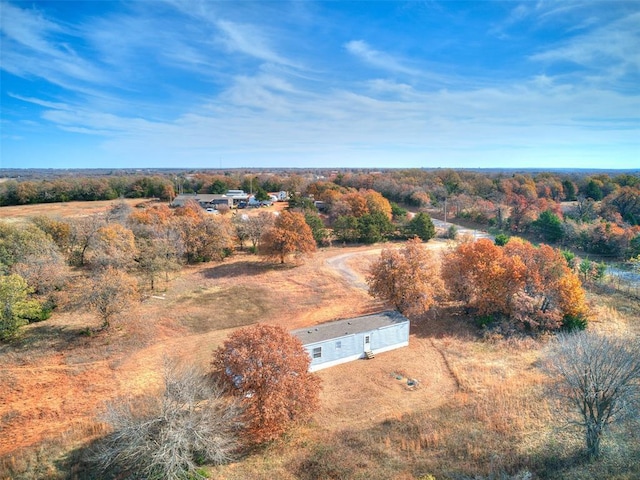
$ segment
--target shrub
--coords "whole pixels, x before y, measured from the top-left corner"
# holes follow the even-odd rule
[[[510,238],[507,234],[501,233],[497,235],[496,234],[494,242],[496,246],[503,246],[507,244]]]
[[[104,416],[104,421],[113,429],[113,433],[97,444],[92,458],[104,470],[118,468],[128,473],[146,478],[179,479],[202,479],[207,477],[197,467],[205,461],[220,465],[232,459],[238,445],[240,409],[236,403],[223,396],[223,390],[215,384],[196,367],[178,367],[175,363],[166,361],[164,375],[164,391],[159,395],[148,395],[134,400],[120,399],[110,403]]]
[[[585,330],[589,321],[584,316],[580,315],[566,315],[563,319],[562,325],[562,329],[569,332],[576,330]]]

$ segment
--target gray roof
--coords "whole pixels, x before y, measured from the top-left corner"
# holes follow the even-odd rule
[[[381,328],[408,322],[410,321],[397,311],[386,311],[377,313],[353,318],[334,321],[292,331],[291,334],[299,338],[304,345],[315,343],[358,333],[372,331]]]
[[[226,199],[231,199],[225,195],[221,194],[179,194],[173,199],[172,204],[175,205],[181,205],[185,203],[190,200],[193,200],[197,202],[207,203],[211,202],[215,200]]]

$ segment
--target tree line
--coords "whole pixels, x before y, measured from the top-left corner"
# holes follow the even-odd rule
[[[481,325],[498,324],[510,331],[532,332],[585,329],[589,316],[589,309],[581,280],[562,252],[543,244],[537,247],[519,238],[513,238],[503,247],[485,238],[474,241],[464,241],[441,256],[423,248],[421,241],[416,237],[401,248],[384,248],[380,257],[371,267],[367,279],[370,294],[386,301],[403,313],[414,315],[422,314],[446,301],[458,302]]]
[[[464,219],[509,235],[531,235],[540,240],[578,249],[586,253],[623,259],[640,255],[640,175],[626,173],[613,176],[606,174],[557,173],[543,172],[535,174],[495,172],[491,173],[445,169],[440,170],[392,170],[381,173],[355,173],[339,174],[330,181],[318,181],[311,184],[308,189],[322,200],[332,203],[333,193],[337,187],[375,190],[392,202],[415,207],[434,209],[447,220]]]
[[[0,183],[0,206],[4,206],[79,201],[113,200],[119,198],[156,198],[169,201],[175,196],[174,183],[171,177],[159,176],[120,176],[98,177],[65,177],[48,180],[44,179],[37,181],[31,180],[19,181],[11,179]]]
[[[507,172],[440,169],[394,169],[377,172],[362,170],[290,172],[283,174],[230,171],[211,173],[199,172],[145,176],[64,177],[51,180],[10,180],[0,183],[0,205],[13,205],[80,200],[108,200],[118,198],[158,198],[169,201],[177,192],[224,193],[230,189],[240,189],[260,195],[266,192],[287,191],[298,205],[308,210],[313,201],[322,201],[327,215],[325,223],[334,228],[337,239],[342,242],[374,242],[393,237],[396,232],[383,216],[389,216],[387,207],[377,208],[375,199],[367,198],[365,206],[357,199],[349,198],[349,193],[364,191],[382,195],[394,208],[393,215],[402,214],[401,206],[435,209],[447,219],[466,219],[511,235],[530,234],[542,241],[556,243],[592,254],[623,259],[640,256],[640,175],[628,173],[621,174],[566,172],[511,173]]]

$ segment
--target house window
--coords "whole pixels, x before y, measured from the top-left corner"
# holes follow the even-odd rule
[[[312,353],[312,358],[321,358],[322,354],[322,347],[314,347]]]
[[[336,349],[341,349],[341,341],[336,341],[335,346]]]

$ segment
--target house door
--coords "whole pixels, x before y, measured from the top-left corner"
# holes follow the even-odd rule
[[[370,351],[371,349],[370,342],[371,344],[371,339],[370,335],[365,335],[364,338],[364,351]]]

